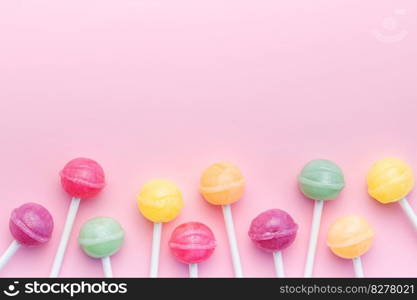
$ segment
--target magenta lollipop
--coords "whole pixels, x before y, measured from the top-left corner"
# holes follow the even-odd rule
[[[298,228],[298,226],[294,221],[289,214],[282,210],[278,209],[271,209],[259,214],[252,222],[248,234],[249,236],[256,246],[267,252],[273,253],[276,272],[278,277],[285,277],[282,259],[281,251],[291,245],[295,239]]]
[[[10,218],[9,225],[10,231],[14,239],[10,246],[0,258],[0,271],[18,249],[22,246],[33,247],[41,245],[50,240],[53,228],[53,218],[47,209],[40,205],[35,203],[27,203],[13,210]]]
[[[79,204],[81,199],[89,199],[97,195],[105,186],[105,176],[102,167],[94,160],[86,158],[76,158],[66,164],[60,174],[62,187],[72,198],[61,238],[50,273],[50,277],[57,277],[60,271],[66,249],[73,225],[78,210]]]

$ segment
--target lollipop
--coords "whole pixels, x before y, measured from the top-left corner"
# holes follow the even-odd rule
[[[165,179],[154,179],[149,181],[143,185],[137,197],[137,201],[139,209],[143,216],[154,223],[151,260],[150,271],[150,277],[157,277],[158,273],[159,255],[162,226],[162,222],[169,222],[178,216],[184,204],[180,190],[173,182]]]
[[[53,228],[53,218],[47,209],[40,205],[35,203],[27,203],[13,210],[10,218],[9,225],[10,231],[14,239],[13,241],[5,252],[0,258],[0,271],[20,247],[21,245],[31,247],[42,245],[50,240]]]
[[[215,163],[208,167],[203,173],[200,180],[200,192],[206,201],[215,205],[222,205],[224,218],[229,241],[235,276],[238,277],[243,277],[242,270],[233,221],[231,209],[231,204],[238,201],[242,197],[244,190],[244,184],[245,180],[239,168],[230,163],[224,162]]]
[[[212,254],[216,246],[216,240],[210,228],[203,224],[198,222],[188,222],[190,223],[185,223],[176,227],[172,234],[169,242],[169,246],[172,253],[178,261],[189,265],[189,276],[194,278],[198,277],[198,264],[208,259]]]
[[[294,221],[289,214],[282,210],[278,209],[270,209],[260,214],[254,219],[252,220],[248,234],[251,239],[255,244],[258,247],[265,251],[273,253],[274,260],[277,277],[285,277],[284,269],[282,259],[281,251],[291,245],[295,239],[298,230],[298,226]]]
[[[64,168],[60,173],[62,187],[72,198],[61,238],[50,273],[50,277],[57,277],[60,271],[65,252],[79,205],[81,199],[88,199],[97,195],[105,186],[105,176],[102,167],[96,162],[87,158],[76,158],[67,163]]]
[[[336,220],[329,228],[327,239],[327,244],[335,255],[347,259],[352,259],[356,277],[363,277],[363,270],[361,260],[361,256],[368,251],[372,243],[374,235],[374,231],[365,218],[353,215],[347,215],[349,216],[342,217]]]
[[[384,204],[395,202],[398,202],[411,222],[415,229],[417,229],[417,216],[407,200],[406,197],[412,189],[414,184],[414,178],[412,168],[402,160],[395,158],[385,158],[378,161],[372,166],[367,175],[368,191],[371,196],[378,201]]]
[[[110,256],[116,253],[122,246],[124,239],[124,231],[120,224],[114,219],[107,217],[97,217],[87,221],[82,227],[79,234],[78,242],[86,254],[94,258],[101,258],[105,277],[113,277],[111,265]]]
[[[304,274],[305,277],[311,277],[313,272],[313,268],[316,249],[324,201],[335,199],[340,193],[344,187],[344,177],[341,168],[331,161],[323,159],[317,159],[311,161],[305,165],[298,177],[298,181],[300,189],[305,196],[314,200],[315,202],[307,256]]]

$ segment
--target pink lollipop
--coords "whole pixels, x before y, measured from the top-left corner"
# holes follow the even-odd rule
[[[3,255],[0,258],[0,271],[19,248],[21,245],[30,247],[33,246],[38,246],[50,240],[53,228],[53,218],[47,209],[40,205],[35,203],[27,203],[13,210],[10,218],[9,225],[10,231],[14,238],[14,240]]]
[[[76,158],[67,163],[64,168],[60,173],[62,187],[72,198],[72,200],[68,212],[63,232],[61,238],[51,270],[50,277],[57,277],[60,270],[67,245],[71,232],[74,220],[76,216],[79,205],[81,199],[88,199],[97,195],[105,186],[105,177],[103,169],[96,161],[86,158]]]
[[[88,199],[97,195],[105,186],[105,176],[102,168],[96,161],[86,158],[76,158],[67,163],[63,170],[60,173],[62,186],[67,193],[73,197],[84,199]]]
[[[210,228],[203,224],[198,222],[190,222],[177,226],[173,232],[169,241],[169,246],[172,253],[178,261],[189,265],[189,269],[190,277],[198,277],[198,264],[208,259],[212,254],[216,246],[216,240]]]
[[[278,209],[271,209],[259,214],[252,222],[248,234],[251,239],[255,244],[258,247],[265,251],[273,253],[276,272],[278,277],[285,277],[282,259],[281,251],[291,245],[295,239],[298,228],[298,226],[294,221],[289,214],[282,210]]]

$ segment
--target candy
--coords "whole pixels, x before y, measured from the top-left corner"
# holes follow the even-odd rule
[[[39,204],[33,203],[27,203],[13,210],[9,222],[9,229],[14,238],[14,239],[4,253],[0,256],[0,270],[2,269],[21,246],[38,246],[47,242],[51,236],[53,228],[53,219],[48,210]]]
[[[87,221],[82,227],[79,234],[78,242],[86,254],[95,258],[101,258],[113,255],[115,253],[120,249],[124,241],[124,231],[120,224],[114,219],[107,217],[97,217]]]
[[[213,164],[203,171],[203,173],[200,179],[200,192],[205,200],[214,205],[221,205],[224,217],[225,224],[229,242],[230,249],[235,275],[235,277],[243,277],[242,269],[233,220],[231,205],[242,197],[244,190],[244,186],[245,180],[239,168],[232,164],[227,162],[220,162]]]
[[[153,179],[143,185],[137,197],[137,202],[139,209],[143,216],[154,223],[150,269],[150,277],[154,278],[158,276],[160,244],[162,228],[163,222],[169,222],[178,216],[184,204],[180,190],[173,182],[165,179]]]
[[[50,273],[50,277],[57,277],[60,271],[68,242],[70,237],[73,225],[81,199],[88,199],[97,195],[105,186],[105,176],[102,168],[96,161],[86,158],[76,158],[67,163],[64,168],[60,173],[61,179],[61,184],[64,189],[72,198],[68,211],[64,227],[59,244]]]
[[[364,217],[353,215],[347,215],[349,216],[342,217],[336,220],[329,228],[327,239],[327,244],[335,255],[348,259],[352,259],[362,255],[368,251],[372,243],[374,236],[374,231]]]
[[[309,198],[315,200],[310,236],[304,273],[304,277],[312,277],[315,257],[323,207],[325,200],[333,200],[338,196],[344,187],[344,178],[343,173],[339,166],[329,160],[321,159],[317,159],[311,161],[304,166],[298,177],[299,188],[304,195]]]
[[[278,209],[270,209],[258,215],[251,223],[248,235],[255,244],[258,247],[266,251],[271,252],[279,251],[286,248],[294,242],[297,232],[298,226],[294,221],[289,214],[282,210]]]
[[[9,222],[9,226],[11,233],[16,241],[25,246],[37,246],[46,242],[50,239],[53,229],[53,218],[47,209],[40,205],[35,203],[26,203],[12,211],[11,217]]]
[[[169,241],[169,246],[173,255],[181,262],[188,264],[195,264],[200,263],[208,259],[212,254],[216,246],[216,240],[210,228],[203,224],[198,222],[190,222],[177,226],[173,232]]]
[[[60,173],[62,186],[67,193],[72,196],[84,199],[88,199],[97,195],[105,186],[105,177],[103,169],[96,161],[86,158],[76,158],[67,163],[64,168]]]
[[[311,161],[305,165],[298,177],[299,187],[303,194],[307,197],[316,200],[331,200],[336,198],[340,193],[344,187],[344,177],[341,168],[331,161],[324,159],[317,159]]]
[[[411,191],[414,185],[414,178],[412,168],[406,163],[398,158],[389,157],[377,161],[370,169],[367,176],[368,192],[372,197],[381,203],[385,204],[394,202],[398,202],[413,226],[417,231],[417,215],[408,201],[406,197]]]
[[[244,184],[245,180],[239,168],[232,164],[227,162],[218,162],[220,163],[215,163],[208,167],[203,173],[200,180],[200,191],[205,200],[215,205],[225,205],[233,203],[237,201],[242,197],[244,190]]]
[[[377,161],[370,169],[367,176],[368,191],[371,196],[380,202],[385,204],[386,203],[395,202],[400,200],[406,196],[412,189],[414,184],[414,179],[413,172],[410,166],[400,159],[389,157]]]
[[[154,179],[149,181],[143,185],[137,197],[137,203],[140,211],[144,217],[151,221],[156,223],[163,222],[168,222],[176,218],[184,205],[181,192],[177,186],[171,181],[164,179]]]

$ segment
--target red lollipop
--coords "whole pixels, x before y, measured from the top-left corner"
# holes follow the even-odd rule
[[[62,187],[72,198],[72,200],[68,212],[66,221],[59,245],[50,274],[50,277],[57,277],[60,270],[67,245],[71,232],[73,224],[79,205],[81,199],[88,199],[97,195],[105,186],[105,176],[102,167],[94,160],[86,158],[76,158],[66,164],[60,174]]]
[[[198,271],[197,264],[207,260],[212,254],[216,246],[216,240],[210,228],[203,224],[198,222],[188,222],[176,227],[171,236],[169,243],[170,248],[172,253],[178,261],[189,265],[190,277],[198,277]]]
[[[105,177],[103,169],[96,161],[86,158],[76,158],[67,163],[64,168],[60,173],[62,186],[67,193],[73,197],[84,199],[88,199],[97,195],[105,186]]]

